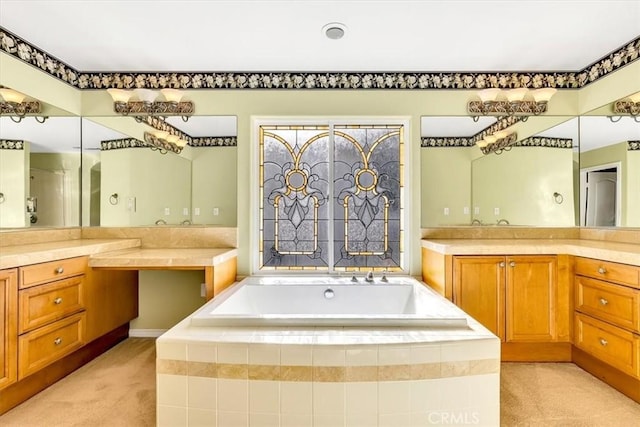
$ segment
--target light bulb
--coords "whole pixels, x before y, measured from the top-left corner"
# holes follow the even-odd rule
[[[152,133],[156,138],[161,139],[166,139],[169,134],[167,131],[163,131],[157,130]]]
[[[176,144],[179,139],[180,139],[179,136],[175,135],[169,135],[166,137],[166,141],[173,144]]]
[[[478,147],[483,148],[487,146],[488,144],[488,143],[485,139],[478,141],[476,144]]]
[[[494,135],[496,138],[497,139],[502,139],[508,136],[509,134],[507,131],[503,130],[495,133]]]
[[[157,93],[156,92],[149,89],[145,89],[139,88],[134,90],[134,92],[138,99],[144,102],[151,103],[153,103],[157,97]]]
[[[496,142],[497,140],[496,136],[492,135],[486,135],[484,139],[486,140],[488,144],[492,144]]]
[[[178,147],[182,148],[186,146],[187,142],[186,140],[182,139],[178,139],[175,143]]]
[[[630,95],[628,98],[631,102],[636,103],[640,103],[640,92],[637,92],[637,93]]]

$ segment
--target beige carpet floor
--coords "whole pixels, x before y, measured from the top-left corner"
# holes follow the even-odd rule
[[[155,426],[155,343],[154,339],[130,338],[52,386],[0,417],[0,426],[40,427],[59,426]],[[501,379],[501,425],[506,426],[601,426],[640,427],[640,405],[634,402],[571,363],[503,363]]]

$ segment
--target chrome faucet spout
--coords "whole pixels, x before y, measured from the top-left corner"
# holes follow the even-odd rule
[[[482,225],[482,221],[478,219],[473,219],[471,223],[471,225]]]
[[[369,270],[366,275],[365,277],[365,281],[369,283],[372,283],[374,281],[373,270]]]
[[[165,225],[167,224],[165,220],[161,219],[158,219],[155,223],[155,225]]]
[[[503,225],[501,224],[508,225],[510,224],[508,220],[504,219],[501,219],[497,221],[497,225]]]

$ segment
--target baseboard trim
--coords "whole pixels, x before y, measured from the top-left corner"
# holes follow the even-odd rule
[[[129,337],[150,338],[155,338],[159,337],[167,331],[167,329],[129,329]]]
[[[103,353],[117,344],[127,338],[128,327],[127,323],[100,337],[65,357],[49,365],[11,385],[1,391],[0,408],[0,415],[3,414],[33,396]]]
[[[572,345],[572,354],[573,362],[578,366],[627,396],[636,402],[640,404],[640,379],[636,378],[621,371],[605,363],[584,351]]]
[[[501,360],[505,362],[572,362],[571,343],[567,342],[545,343],[507,342],[501,343]]]

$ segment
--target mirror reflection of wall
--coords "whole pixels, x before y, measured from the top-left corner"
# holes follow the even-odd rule
[[[4,196],[4,201],[0,205],[0,228],[35,227],[59,227],[80,226],[80,119],[76,117],[51,117],[41,124],[31,117],[26,117],[17,124],[8,117],[1,117],[0,122],[0,191]]]
[[[608,117],[604,116],[580,116],[580,136],[581,140],[580,161],[580,226],[607,226],[640,227],[640,123],[629,116]]]
[[[422,117],[421,171],[422,175],[422,227],[431,227],[449,225],[511,225],[534,226],[576,226],[576,204],[577,169],[578,121],[569,117],[531,117],[525,122],[518,122],[508,127],[518,135],[518,141],[514,146],[498,155],[490,154],[484,155],[474,143],[474,137],[490,126],[495,126],[496,117],[481,117],[477,123],[469,117]]]
[[[141,226],[202,224],[236,226],[236,120],[235,116],[215,117],[193,116],[185,123],[180,117],[170,117],[166,121],[192,138],[191,143],[178,154],[170,152],[164,154],[140,143],[139,135],[152,129],[127,117],[92,117],[83,119],[83,189],[83,224],[94,226]]]

